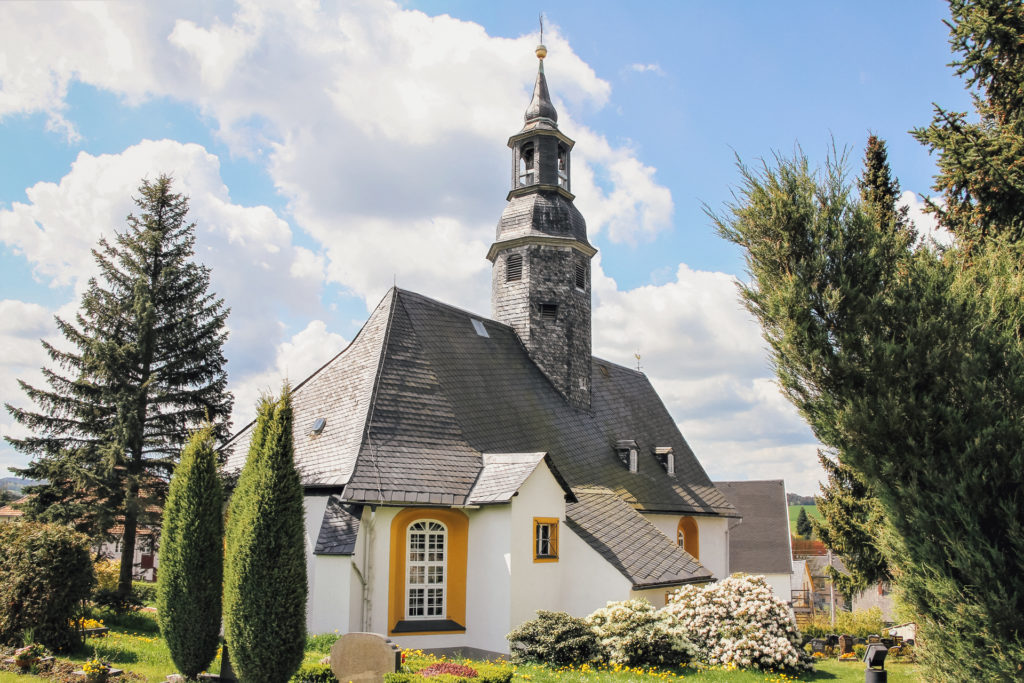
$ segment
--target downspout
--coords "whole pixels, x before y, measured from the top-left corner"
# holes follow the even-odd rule
[[[371,507],[368,529],[368,532],[364,538],[364,570],[366,579],[363,583],[363,613],[362,628],[364,632],[373,632],[372,608],[373,572],[373,554],[374,546],[376,505]]]

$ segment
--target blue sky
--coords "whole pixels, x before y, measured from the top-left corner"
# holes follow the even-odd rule
[[[0,3],[0,400],[26,406],[15,378],[39,382],[40,338],[54,339],[53,315],[71,316],[92,269],[89,250],[98,237],[121,228],[140,178],[168,172],[191,198],[200,258],[213,268],[213,287],[233,309],[227,356],[242,425],[259,391],[303,378],[353,338],[371,308],[392,283],[487,314],[490,266],[484,258],[508,188],[508,136],[519,130],[536,69],[537,15],[546,13],[547,73],[563,132],[575,139],[573,188],[600,256],[595,271],[594,353],[633,366],[636,354],[710,475],[717,479],[786,478],[790,490],[812,494],[819,475],[813,437],[774,386],[758,330],[736,301],[735,278],[744,276],[741,255],[714,234],[702,207],[721,208],[737,183],[736,156],[749,163],[800,147],[819,163],[832,144],[848,150],[854,174],[869,131],[883,137],[915,217],[929,189],[935,161],[907,132],[930,121],[933,102],[968,111],[969,97],[949,66],[945,2],[776,3],[600,2],[518,3],[361,1],[330,3],[41,3]],[[0,445],[0,467],[24,465],[24,458]],[[5,414],[0,432],[22,434]]]

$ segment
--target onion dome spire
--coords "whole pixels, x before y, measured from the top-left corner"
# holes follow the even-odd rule
[[[535,52],[539,60],[538,72],[532,99],[524,115],[524,119],[526,123],[539,119],[548,119],[553,123],[557,123],[557,113],[551,101],[544,72],[543,61],[547,54],[547,48],[541,43],[537,47]]]

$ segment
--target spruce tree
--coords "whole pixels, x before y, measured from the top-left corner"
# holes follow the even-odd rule
[[[209,420],[216,439],[227,437],[232,399],[226,388],[225,358],[222,353],[227,312],[222,300],[209,293],[209,269],[194,262],[195,225],[187,223],[188,199],[171,191],[171,178],[162,175],[154,182],[143,180],[135,200],[140,215],[128,215],[126,230],[117,233],[112,243],[102,238],[93,254],[100,271],[98,277],[90,279],[74,323],[57,318],[58,328],[69,344],[64,350],[42,342],[53,366],[43,370],[48,388],[19,383],[36,407],[36,411],[5,405],[16,420],[34,433],[23,439],[6,438],[16,449],[33,457],[30,465],[17,474],[47,483],[27,489],[32,496],[25,508],[28,518],[74,525],[95,539],[101,539],[115,522],[123,523],[119,593],[129,594],[138,523],[151,524],[159,520],[150,510],[162,503],[166,482],[190,430]]]
[[[797,519],[796,524],[797,534],[806,539],[810,538],[813,532],[813,528],[806,512],[805,508],[801,507]]]
[[[247,460],[230,501],[227,527],[224,596],[224,627],[232,663],[242,680],[252,683],[286,683],[301,663],[304,653],[307,588],[303,517],[303,488],[293,460],[291,390],[286,386],[280,400],[262,399],[253,431]]]
[[[971,89],[978,122],[969,122],[967,112],[950,112],[937,104],[931,125],[913,131],[914,136],[938,155],[939,172],[935,187],[944,201],[944,208],[937,208],[941,224],[958,236],[967,247],[993,237],[1004,236],[1018,242],[1024,236],[1024,163],[1024,71],[1024,3],[1003,0],[951,0],[950,45],[959,56],[951,65]]]
[[[157,613],[158,623],[177,669],[189,680],[196,680],[215,658],[219,643],[223,571],[223,498],[213,442],[213,429],[208,425],[195,433],[183,450],[170,484],[161,527],[160,568],[157,590]]]

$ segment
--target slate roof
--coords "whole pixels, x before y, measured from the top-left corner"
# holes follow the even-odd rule
[[[632,582],[634,590],[708,581],[712,579],[711,573],[634,509],[610,491],[577,491],[578,502],[566,505],[566,524]]]
[[[293,390],[295,460],[307,488],[344,486],[343,501],[372,503],[458,505],[466,504],[484,469],[483,453],[547,453],[554,468],[572,489],[597,486],[612,492],[631,505],[643,511],[738,516],[736,510],[708,478],[647,378],[641,373],[595,358],[592,364],[592,408],[580,411],[566,402],[532,360],[512,328],[405,290],[391,289],[351,345]],[[225,445],[228,469],[240,469],[247,451],[251,423]],[[630,473],[618,458],[613,445],[620,439],[634,439],[638,445],[638,473]],[[668,476],[652,450],[670,446],[675,454],[675,476]],[[326,428],[313,437],[309,430],[316,417],[326,417]],[[471,320],[481,321],[489,336],[479,336]]]
[[[792,553],[790,545],[790,529],[784,481],[780,480],[715,482],[715,486],[729,499],[742,515],[742,522],[730,528],[730,572],[763,573],[781,573],[788,574],[792,572]]]
[[[493,503],[508,503],[526,480],[536,469],[541,462],[546,460],[549,469],[566,491],[567,496],[573,497],[572,491],[560,476],[550,459],[545,453],[506,453],[498,454],[484,453],[483,458],[483,467],[477,480],[469,494],[468,503],[475,505]]]
[[[345,503],[337,495],[331,495],[328,501],[314,550],[314,554],[323,555],[352,555],[354,552],[362,514],[363,506],[358,504]]]

